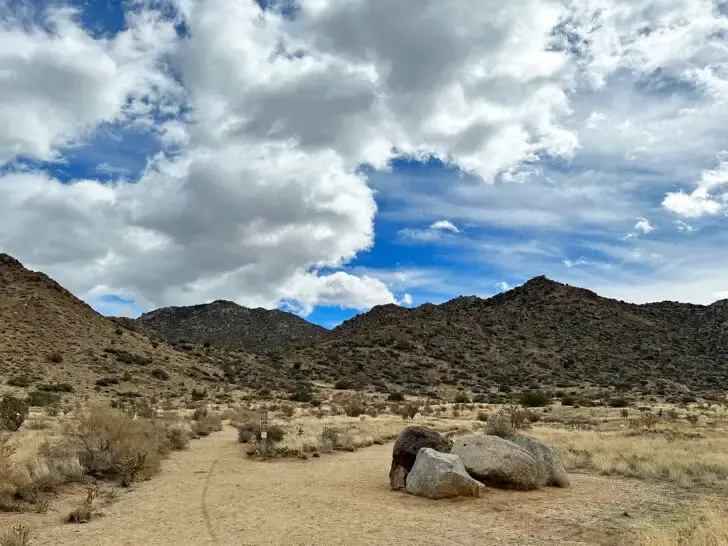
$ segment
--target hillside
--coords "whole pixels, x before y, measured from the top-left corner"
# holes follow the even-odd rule
[[[167,345],[150,340],[147,336],[124,330],[111,320],[99,314],[43,273],[29,271],[17,260],[6,254],[0,254],[0,385],[10,384],[48,392],[87,392],[93,389],[117,396],[133,398],[139,395],[182,396],[194,389],[213,388],[223,379],[217,367]]]
[[[262,308],[250,309],[229,301],[218,300],[211,303],[184,307],[170,307],[158,309],[141,315],[138,319],[125,321],[126,325],[144,332],[158,335],[170,342],[186,341],[191,343],[206,344],[232,349],[243,349],[261,354],[293,346],[308,345],[327,332],[325,328],[311,323],[292,313],[276,310],[267,310]]]
[[[484,393],[502,386],[502,390],[549,387],[608,387],[659,394],[687,392],[722,392],[728,389],[728,301],[724,300],[707,306],[671,302],[637,305],[600,297],[591,291],[558,283],[543,277],[536,277],[519,287],[491,298],[459,297],[440,305],[427,304],[411,309],[390,305],[376,307],[343,323],[314,346],[290,352],[287,358],[311,370],[311,378],[333,380],[342,378],[381,387],[399,385],[411,392],[426,392],[442,384]]]

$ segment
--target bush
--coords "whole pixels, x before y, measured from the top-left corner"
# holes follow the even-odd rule
[[[145,418],[134,419],[123,412],[102,406],[90,408],[79,416],[77,422],[70,424],[65,433],[68,444],[76,451],[85,473],[98,478],[120,478],[123,486],[138,480],[150,477],[158,471],[163,457],[170,449],[164,429]]]
[[[165,381],[169,379],[169,373],[165,370],[161,368],[155,368],[151,373],[152,377],[159,380]]]
[[[402,409],[400,414],[404,420],[408,419],[413,420],[416,415],[419,411],[418,405],[413,404],[407,404],[402,407]]]
[[[489,414],[488,413],[484,411],[480,411],[477,415],[477,419],[478,421],[487,422],[489,418]]]
[[[98,386],[105,387],[113,385],[118,385],[120,382],[118,378],[114,377],[105,377],[97,380],[95,383]]]
[[[404,394],[401,392],[397,391],[393,391],[388,395],[387,400],[394,402],[401,402],[405,400]]]
[[[45,392],[62,393],[70,393],[74,392],[74,387],[69,383],[54,383],[50,384],[44,384],[39,386],[38,390]]]
[[[190,443],[191,435],[191,430],[181,423],[175,423],[167,427],[166,432],[167,439],[172,450],[179,451],[186,449]]]
[[[351,380],[345,379],[338,379],[334,385],[334,388],[338,390],[348,390],[354,388],[354,384]]]
[[[204,414],[193,420],[191,425],[192,431],[196,436],[201,437],[209,436],[208,435],[213,432],[217,432],[222,430],[222,419],[219,414],[205,412]]]
[[[7,393],[0,401],[0,429],[12,431],[17,431],[22,425],[29,413],[29,406],[27,402]]]
[[[686,420],[692,425],[696,425],[700,417],[696,414],[687,414],[686,416]]]
[[[289,397],[291,401],[300,402],[311,402],[313,399],[313,393],[309,391],[305,390],[298,390]]]
[[[47,357],[48,361],[52,363],[61,363],[63,360],[63,354],[58,351],[52,351],[54,352],[49,353]]]
[[[521,405],[525,407],[541,407],[549,405],[551,402],[551,396],[548,394],[541,391],[527,391],[522,393],[519,400]]]
[[[323,445],[333,450],[340,449],[343,445],[344,431],[338,428],[332,426],[326,425],[320,435],[320,440]]]
[[[280,410],[282,414],[286,417],[291,418],[295,415],[296,409],[294,406],[286,404],[285,404],[281,406]]]
[[[470,398],[467,393],[463,392],[459,392],[456,396],[455,399],[455,403],[470,403]]]
[[[36,391],[31,391],[28,395],[27,399],[29,406],[44,407],[57,404],[61,398],[59,394],[50,392]]]
[[[517,430],[530,428],[531,424],[539,420],[540,416],[531,410],[515,405],[507,405],[502,408],[495,414],[490,416],[485,427],[485,433],[489,435],[495,435],[504,438],[508,438],[514,435]]]
[[[19,524],[8,531],[0,537],[0,546],[28,546],[32,544],[30,531],[26,526]]]
[[[619,398],[611,398],[608,402],[609,407],[618,408],[624,408],[629,407],[630,403],[627,399],[622,397],[617,397]]]
[[[358,402],[350,402],[344,406],[344,411],[347,416],[352,417],[359,417],[364,413],[364,409],[362,405]]]
[[[562,397],[561,402],[562,406],[574,406],[577,402],[577,401],[575,397],[570,395],[567,395]]]
[[[7,381],[7,384],[11,386],[20,387],[24,388],[29,386],[32,384],[32,380],[25,376],[14,376]]]

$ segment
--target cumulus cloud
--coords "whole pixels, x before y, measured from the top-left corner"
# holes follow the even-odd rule
[[[439,220],[430,225],[430,229],[434,230],[438,230],[449,231],[453,233],[459,233],[460,229],[456,225],[451,222],[447,220]]]
[[[705,215],[715,215],[728,205],[728,192],[718,195],[715,191],[721,186],[728,184],[728,161],[722,160],[717,168],[704,171],[694,190],[688,194],[682,191],[667,193],[662,203],[664,208],[678,215],[689,218],[698,218]]]
[[[406,306],[411,306],[413,302],[413,299],[410,293],[405,293],[400,301],[401,305]]]
[[[579,2],[575,1],[373,0],[300,0],[294,16],[263,9],[253,0],[178,0],[175,14],[160,3],[137,3],[127,12],[125,29],[115,34],[91,33],[72,9],[46,9],[41,23],[17,14],[0,22],[0,246],[35,267],[48,271],[79,294],[120,293],[144,308],[224,298],[267,307],[284,304],[305,314],[318,304],[361,308],[396,301],[390,285],[377,276],[343,268],[359,255],[372,249],[377,208],[372,185],[385,197],[401,191],[406,206],[396,230],[400,241],[458,242],[473,245],[471,226],[539,230],[540,247],[527,255],[578,256],[581,251],[550,247],[557,231],[622,240],[624,226],[638,218],[635,233],[650,233],[653,207],[698,220],[724,210],[725,164],[711,170],[725,134],[728,56],[721,38],[728,29],[726,18],[707,0]],[[137,180],[99,160],[96,173],[115,176],[111,184],[83,176],[63,176],[42,164],[25,169],[18,161],[28,159],[73,166],[74,150],[92,145],[96,131],[108,125],[153,135],[157,142]],[[415,176],[411,185],[373,182],[401,158],[438,160],[460,172],[458,180],[431,184]],[[503,257],[522,240],[482,250]],[[698,178],[693,193],[668,191]],[[647,203],[635,197],[653,187]]]

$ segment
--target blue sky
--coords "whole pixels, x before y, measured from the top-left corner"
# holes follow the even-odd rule
[[[490,296],[541,274],[613,297],[638,302],[671,299],[705,304],[728,296],[726,216],[728,212],[728,98],[727,16],[710,1],[636,3],[519,0],[510,4],[438,0],[396,4],[377,0],[348,4],[319,0],[275,2],[219,0],[45,3],[0,0],[0,76],[0,119],[6,133],[0,137],[0,250],[17,256],[26,266],[47,272],[102,313],[135,316],[152,308],[228,299],[248,306],[289,309],[329,328],[377,304],[418,305],[464,295]]]

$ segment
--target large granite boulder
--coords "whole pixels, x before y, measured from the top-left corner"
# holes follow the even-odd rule
[[[511,437],[509,441],[514,443],[531,454],[541,466],[541,477],[540,481],[541,485],[549,485],[559,487],[568,487],[570,484],[570,479],[561,460],[554,450],[549,446],[532,437],[518,433]]]
[[[432,499],[448,498],[462,496],[481,497],[485,490],[484,485],[469,476],[461,460],[457,455],[442,453],[430,448],[422,448],[417,455],[415,463],[406,478],[406,492]]]
[[[480,482],[490,486],[513,489],[526,490],[537,489],[542,483],[542,466],[529,452],[512,442],[493,435],[487,435],[481,436],[471,435],[458,438],[454,443],[451,452],[459,456],[469,474]]]
[[[398,490],[406,488],[406,477],[414,465],[420,450],[425,447],[444,453],[448,453],[452,447],[452,441],[431,428],[422,426],[408,426],[400,434],[394,443],[392,462],[389,474],[391,490]]]

